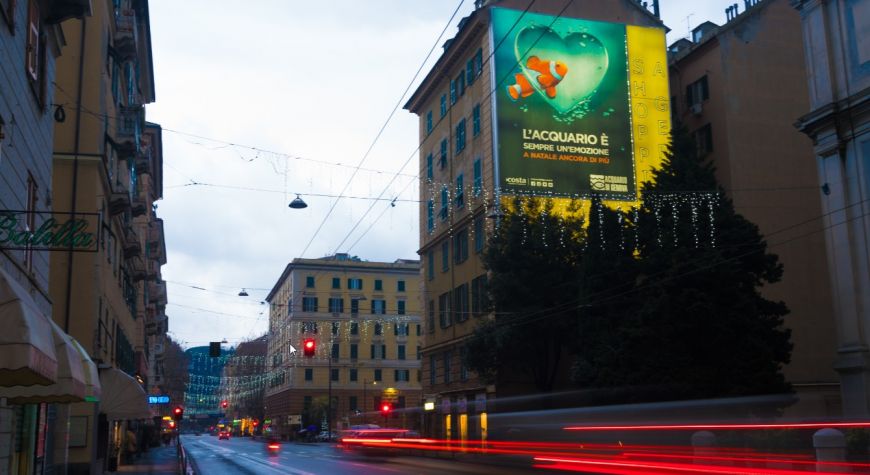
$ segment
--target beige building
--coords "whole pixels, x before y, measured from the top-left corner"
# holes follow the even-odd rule
[[[530,2],[515,0],[478,1],[476,10],[461,22],[456,36],[444,44],[444,52],[404,107],[420,117],[420,255],[422,259],[423,292],[421,299],[425,314],[426,343],[423,349],[422,379],[425,402],[434,403],[434,410],[426,413],[428,435],[459,439],[486,439],[488,401],[496,396],[498,387],[487,385],[462,365],[464,340],[469,336],[487,308],[485,289],[487,278],[479,256],[493,222],[486,217],[492,208],[494,189],[492,110],[493,75],[488,58],[497,39],[489,38],[490,6],[524,10]],[[653,13],[630,0],[608,2],[575,0],[563,11],[562,16],[617,22],[643,26],[663,26]],[[561,2],[536,2],[529,12],[557,15],[565,4]]]
[[[160,126],[145,122],[145,104],[155,101],[148,5],[147,0],[94,1],[92,16],[63,24],[69,54],[57,62],[57,88],[53,102],[63,105],[67,117],[55,127],[52,201],[56,210],[74,213],[94,213],[100,217],[99,248],[93,253],[57,253],[51,264],[50,285],[55,322],[67,326],[99,365],[104,394],[98,404],[74,405],[70,427],[81,438],[69,452],[69,473],[101,473],[125,461],[120,455],[128,428],[142,436],[141,420],[150,419],[145,390],[156,390],[160,375],[161,341],[166,331],[166,287],[160,276],[160,267],[166,260],[162,221],[157,217],[154,203],[162,197],[162,150]],[[139,394],[128,399],[120,398],[121,394]]]
[[[295,259],[287,266],[266,299],[270,306],[270,318],[266,367],[269,379],[266,383],[266,421],[275,433],[286,437],[303,427],[314,425],[320,428],[325,421],[316,416],[328,412],[321,406],[328,405],[328,393],[332,394],[333,430],[364,423],[385,424],[378,410],[380,402],[390,402],[394,408],[387,425],[411,428],[419,427],[421,416],[420,363],[422,340],[421,316],[419,311],[420,261],[399,259],[394,262],[367,262],[343,253],[319,259]],[[315,356],[305,357],[303,346],[307,339],[315,342]]]
[[[807,67],[804,96],[798,98],[805,107],[792,117],[798,117],[797,128],[812,140],[811,154],[805,158],[805,165],[816,167],[821,194],[823,222],[822,227],[827,259],[827,274],[832,284],[833,311],[836,333],[835,365],[842,386],[843,414],[852,417],[866,418],[870,413],[870,258],[870,222],[867,217],[870,207],[870,101],[870,3],[864,0],[837,0],[827,1],[791,0],[790,4],[799,14],[803,34],[794,40],[802,45]]]
[[[706,21],[694,29],[692,40],[680,40],[670,47],[670,77],[674,123],[683,125],[694,138],[699,152],[716,165],[718,181],[732,200],[736,211],[758,226],[765,237],[770,251],[778,255],[785,270],[781,282],[762,289],[766,299],[785,301],[791,312],[784,318],[794,346],[790,362],[784,369],[785,378],[793,384],[801,403],[790,408],[791,414],[815,417],[834,417],[840,414],[839,382],[834,367],[835,337],[830,277],[825,254],[823,209],[811,142],[793,127],[794,120],[808,109],[806,82],[790,80],[808,75],[801,45],[800,16],[785,0],[758,1],[745,11],[727,11],[727,22],[720,26]]]

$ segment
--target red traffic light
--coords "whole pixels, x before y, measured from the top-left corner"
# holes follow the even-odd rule
[[[221,407],[225,409],[226,408],[228,407],[228,401],[224,400],[221,403]]]
[[[173,417],[176,421],[180,421],[183,417],[183,413],[184,411],[182,407],[178,406],[176,406],[173,410]]]
[[[311,338],[303,340],[303,353],[305,357],[312,357],[315,355],[316,345],[315,340]]]
[[[258,426],[258,422],[257,421],[253,421],[253,427],[257,427]]]
[[[381,412],[385,415],[389,414],[392,410],[392,408],[391,404],[385,403],[381,405]]]
[[[169,427],[170,429],[174,429],[176,424],[174,421],[169,421]]]

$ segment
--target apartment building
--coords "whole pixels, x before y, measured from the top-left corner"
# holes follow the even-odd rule
[[[825,251],[822,197],[811,141],[793,127],[794,120],[809,109],[807,83],[790,79],[808,75],[801,40],[800,15],[784,0],[749,1],[725,12],[726,22],[721,25],[708,21],[694,28],[691,39],[681,39],[670,46],[670,77],[674,123],[683,125],[694,138],[699,155],[707,157],[716,167],[718,180],[734,204],[735,210],[757,225],[767,240],[770,251],[778,255],[784,269],[782,281],[761,289],[767,299],[784,301],[791,310],[785,321],[794,345],[790,362],[784,369],[785,378],[793,384],[800,402],[789,409],[790,413],[807,417],[836,417],[841,413],[838,376],[834,368],[836,354],[831,283]]]
[[[806,165],[816,167],[824,224],[823,233],[828,277],[831,281],[836,343],[835,365],[841,384],[844,416],[860,418],[870,416],[870,336],[867,332],[870,327],[870,271],[868,258],[870,197],[870,73],[870,36],[867,31],[870,14],[870,2],[858,0],[841,0],[822,2],[791,0],[790,4],[800,16],[801,36],[795,40],[801,44],[807,67],[804,96],[799,100],[808,107],[797,113],[797,128],[812,141],[811,155],[806,158]]]
[[[1,0],[0,5],[0,223],[0,314],[3,330],[0,340],[0,473],[52,473],[65,467],[68,444],[67,424],[70,403],[94,399],[101,392],[95,365],[66,327],[57,325],[51,320],[54,298],[50,293],[50,264],[60,250],[86,253],[94,248],[94,222],[84,218],[53,212],[52,145],[56,112],[52,104],[57,58],[70,50],[64,46],[61,22],[90,14],[89,2],[72,0],[45,2],[33,0]],[[56,233],[61,226],[77,226],[81,241],[47,238],[47,233]]]
[[[298,258],[289,263],[265,300],[270,304],[269,339],[266,366],[269,379],[266,383],[266,418],[275,433],[286,436],[311,425],[321,428],[331,392],[333,430],[364,423],[374,423],[411,428],[419,427],[421,416],[420,364],[422,341],[422,322],[419,310],[420,261],[399,259],[393,262],[369,262],[343,253],[317,259]],[[377,411],[380,402],[389,402],[395,410],[386,422]],[[315,341],[315,356],[304,357],[303,345],[306,340]]]
[[[422,378],[424,400],[435,408],[426,415],[428,435],[459,439],[485,439],[487,435],[487,415],[492,399],[508,390],[488,385],[464,366],[464,343],[480,319],[487,316],[486,273],[479,258],[495,220],[487,218],[502,195],[495,183],[493,112],[494,89],[501,91],[511,84],[495,77],[489,58],[501,38],[491,38],[491,6],[545,14],[646,26],[662,27],[656,15],[636,2],[628,0],[605,2],[577,0],[570,2],[477,1],[475,12],[461,21],[456,36],[445,43],[443,53],[404,107],[419,116],[420,170],[420,248],[423,288],[421,299],[425,315]]]
[[[162,196],[162,140],[160,126],[145,122],[145,105],[155,100],[148,0],[95,0],[91,16],[63,24],[69,55],[58,61],[54,102],[65,110],[65,119],[55,124],[52,201],[56,210],[99,216],[99,247],[93,253],[57,253],[51,264],[51,292],[55,322],[63,322],[99,365],[104,388],[99,407],[80,405],[74,406],[70,424],[73,431],[84,436],[69,453],[69,473],[94,473],[115,469],[122,460],[119,454],[128,428],[142,437],[142,422],[153,415],[147,404],[146,391],[160,388],[162,341],[167,328],[165,283],[161,280],[160,266],[167,262],[162,221],[158,218],[155,204]]]

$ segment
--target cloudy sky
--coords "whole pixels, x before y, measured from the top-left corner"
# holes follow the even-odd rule
[[[260,304],[289,261],[296,257],[317,257],[345,251],[370,261],[417,258],[417,119],[400,107],[387,122],[396,104],[404,105],[408,84],[415,88],[421,77],[411,82],[433,45],[438,45],[423,69],[422,78],[440,54],[442,42],[455,34],[458,20],[473,11],[473,0],[333,0],[325,1],[255,0],[241,4],[222,0],[150,0],[151,22],[157,101],[147,107],[148,119],[164,127],[164,193],[157,212],[165,221],[168,262],[162,273],[168,283],[170,334],[187,347],[225,339],[231,344],[263,334],[267,327],[267,307]],[[668,43],[687,35],[687,19],[691,28],[706,20],[724,23],[726,7],[735,0],[661,0],[662,17],[671,30]],[[292,210],[286,206],[299,193],[309,205],[305,210]],[[346,198],[334,203],[343,190]],[[237,296],[243,288],[250,296]]]

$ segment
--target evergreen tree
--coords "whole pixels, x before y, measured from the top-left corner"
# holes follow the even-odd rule
[[[586,388],[609,388],[608,401],[650,401],[782,393],[791,391],[782,374],[782,366],[790,361],[790,330],[783,328],[783,317],[789,312],[785,304],[763,298],[760,288],[780,280],[783,270],[776,255],[767,252],[767,245],[756,226],[737,213],[715,178],[714,167],[696,154],[691,139],[682,131],[677,131],[665,164],[642,190],[643,203],[634,220],[630,213],[618,233],[635,234],[638,245],[634,259],[613,259],[609,272],[616,274],[616,291],[597,288],[594,275],[603,273],[602,262],[587,255],[581,294],[587,294],[589,307],[584,308],[583,343],[576,348],[574,379]],[[597,233],[590,228],[591,239]]]
[[[503,383],[530,384],[540,393],[553,390],[559,367],[567,362],[566,350],[576,334],[579,269],[585,232],[574,203],[573,212],[566,215],[554,214],[552,201],[532,198],[516,198],[500,220],[483,256],[483,262],[489,274],[489,293],[496,317],[480,321],[467,344],[465,363],[486,381]]]

